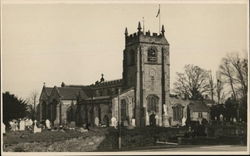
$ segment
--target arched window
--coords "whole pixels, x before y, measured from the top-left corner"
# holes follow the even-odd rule
[[[128,108],[126,107],[128,107],[127,103],[125,99],[122,99],[121,102],[121,120],[124,121],[127,119],[128,115]]]
[[[157,62],[157,51],[155,47],[150,47],[148,50],[147,56],[148,54],[147,59],[148,57],[148,62],[155,63]]]
[[[176,121],[181,121],[183,117],[183,106],[179,104],[175,105],[177,106],[172,107],[173,109],[173,120]]]
[[[158,106],[159,98],[155,95],[149,95],[147,98],[147,108],[148,112],[155,112],[155,114],[158,110]]]

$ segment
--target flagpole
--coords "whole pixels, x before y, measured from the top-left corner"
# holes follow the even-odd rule
[[[159,33],[160,35],[160,31],[161,19],[161,13],[159,13]],[[159,11],[160,9],[160,3],[159,5]]]
[[[143,34],[145,30],[144,23],[144,16],[143,18]]]
[[[157,11],[157,16],[155,16],[159,18],[159,35],[161,31],[160,29],[161,25],[161,20],[160,9],[160,5],[159,3],[158,13]]]

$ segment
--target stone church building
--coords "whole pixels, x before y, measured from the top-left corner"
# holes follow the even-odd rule
[[[68,124],[73,121],[79,126],[88,123],[93,126],[97,117],[101,125],[108,125],[111,123],[111,118],[118,118],[120,113],[122,123],[127,122],[130,126],[135,120],[135,126],[140,127],[147,126],[153,124],[166,127],[181,124],[183,117],[195,120],[202,117],[209,120],[209,110],[205,104],[190,101],[170,96],[170,46],[165,35],[165,30],[163,25],[160,34],[147,32],[143,32],[139,21],[137,32],[129,35],[126,27],[125,32],[125,48],[123,52],[123,68],[122,79],[110,81],[106,81],[102,75],[101,79],[94,84],[90,85],[67,85],[63,83],[60,87],[49,87],[43,86],[37,111],[38,113],[38,119],[42,122],[48,119],[55,125],[63,125]]]

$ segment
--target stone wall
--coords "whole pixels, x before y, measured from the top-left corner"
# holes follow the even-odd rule
[[[135,116],[134,111],[135,108],[134,89],[130,89],[126,91],[121,93],[119,97],[120,101],[120,105],[121,103],[121,101],[124,100],[126,101],[128,107],[126,108],[128,108],[128,112],[129,124],[131,124],[132,118],[136,117]],[[117,120],[118,122],[118,96],[117,96],[112,99],[112,117],[115,117]]]
[[[183,117],[184,115],[187,119],[187,107],[190,102],[190,100],[184,100],[180,98],[178,98],[170,97],[169,99],[170,107],[168,107],[167,113],[169,114],[167,115],[171,117],[169,119],[171,123],[171,127],[172,126],[179,124],[180,126],[181,122],[182,121],[174,121],[173,118],[173,107],[177,105],[178,104],[182,105],[183,107]]]

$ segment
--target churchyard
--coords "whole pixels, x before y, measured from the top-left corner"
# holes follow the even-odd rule
[[[141,128],[131,127],[121,127],[121,132],[118,128],[101,126],[89,127],[89,130],[82,127],[74,127],[74,123],[72,126],[55,128],[46,126],[36,126],[35,121],[33,127],[26,126],[22,127],[23,125],[20,126],[21,120],[17,129],[13,124],[11,129],[7,129],[3,136],[3,151],[8,152],[75,152],[102,151],[118,151],[118,137],[120,131],[122,142],[122,150],[131,150],[143,147],[149,147],[171,145],[178,147],[178,145],[237,145],[246,145],[247,135],[247,127],[246,123],[241,123],[218,121],[212,121],[204,126],[197,123],[190,127],[186,126],[166,127],[160,127],[150,126]]]

